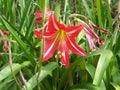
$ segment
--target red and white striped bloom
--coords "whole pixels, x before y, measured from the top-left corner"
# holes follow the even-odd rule
[[[65,67],[69,67],[69,54],[70,54],[69,50],[70,50],[74,53],[79,55],[84,56],[86,55],[85,51],[77,45],[75,40],[79,33],[84,27],[84,25],[82,24],[78,26],[73,26],[67,27],[63,24],[60,24],[56,19],[54,14],[51,14],[48,20],[48,28],[47,32],[46,30],[44,31],[43,38],[41,37],[42,35],[41,36],[42,32],[39,30],[34,30],[34,34],[35,34],[37,38],[42,39],[46,40],[45,41],[44,49],[43,60],[43,61],[47,61],[49,59],[53,56],[55,51],[57,50],[58,54],[56,54],[60,57],[61,61],[61,62]]]
[[[84,25],[84,29],[86,37],[88,41],[91,51],[95,49],[96,47],[94,43],[94,40],[92,39],[95,39],[99,45],[104,44],[103,39],[104,38],[99,38],[99,36],[94,32],[94,28],[100,31],[101,32],[106,34],[110,32],[106,30],[104,30],[104,29],[99,27],[90,21],[89,20],[89,24],[88,24],[81,20],[80,23]]]

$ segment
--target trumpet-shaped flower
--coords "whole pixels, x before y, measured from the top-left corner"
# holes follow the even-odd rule
[[[95,49],[96,47],[94,43],[93,38],[97,41],[99,45],[101,44],[105,44],[103,43],[103,39],[102,38],[98,38],[100,37],[94,32],[94,28],[106,34],[106,33],[110,33],[108,31],[101,28],[97,26],[90,21],[89,20],[89,25],[84,22],[85,21],[80,21],[80,23],[84,24],[84,28],[85,34],[89,44],[91,50]]]
[[[69,50],[70,50],[74,53],[79,55],[84,56],[86,55],[85,51],[76,44],[75,40],[79,33],[84,27],[84,25],[82,24],[78,26],[73,26],[67,27],[63,24],[60,24],[56,19],[54,14],[51,14],[48,20],[48,29],[46,32],[45,30],[42,38],[42,32],[37,30],[34,30],[34,34],[35,34],[37,38],[42,39],[46,40],[45,41],[44,50],[43,57],[43,61],[46,61],[51,58],[54,54],[57,49],[57,56],[59,56],[61,60],[61,62],[65,67],[69,67],[69,56],[70,58],[69,54],[70,54]]]

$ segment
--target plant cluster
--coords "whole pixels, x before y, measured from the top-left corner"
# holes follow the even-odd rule
[[[79,90],[83,89],[88,90],[120,90],[120,54],[120,32],[120,0],[0,0],[0,62],[0,90]]]

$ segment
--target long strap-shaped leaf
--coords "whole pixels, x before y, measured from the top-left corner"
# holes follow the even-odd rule
[[[3,80],[11,74],[10,66],[9,65],[7,66],[0,71],[0,81],[2,81]],[[16,72],[14,71],[19,71],[21,69],[21,65],[16,63],[15,62],[12,66],[13,71]]]
[[[113,53],[109,50],[104,50],[100,51],[99,53],[99,50],[97,54],[100,54],[100,56],[97,66],[96,71],[94,76],[93,83],[95,85],[100,85],[103,78],[104,73],[106,70],[108,66],[113,55]]]
[[[55,69],[58,67],[58,64],[54,62],[52,62],[48,64],[41,69],[41,71],[40,75],[38,79],[38,84],[40,82],[47,76]],[[37,82],[36,77],[38,74],[37,72],[32,78],[31,77],[27,83],[27,89],[29,90],[33,90],[34,87],[37,86]],[[24,85],[23,88],[25,87]]]
[[[7,65],[0,71],[0,81],[4,80],[6,78],[11,75],[12,71],[11,73],[10,67],[11,66]],[[13,72],[17,72],[16,73],[23,67],[29,66],[30,64],[30,62],[28,61],[26,61],[21,64],[17,63],[13,63],[12,66]]]

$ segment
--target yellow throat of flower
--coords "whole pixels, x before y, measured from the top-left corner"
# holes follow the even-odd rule
[[[67,37],[67,33],[63,30],[59,30],[57,33],[57,35],[60,40],[61,41],[62,41]]]

